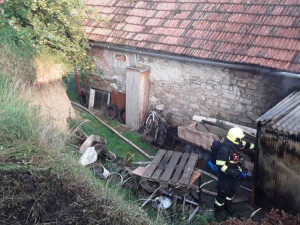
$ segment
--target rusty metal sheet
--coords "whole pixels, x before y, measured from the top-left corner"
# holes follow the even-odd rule
[[[123,109],[121,108],[126,107],[126,94],[116,91],[112,91],[112,98],[111,103],[116,105],[118,109]]]

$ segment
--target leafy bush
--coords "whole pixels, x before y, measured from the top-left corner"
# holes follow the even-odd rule
[[[82,27],[83,21],[94,15],[90,10],[86,8],[83,0],[38,0],[34,1],[30,0],[6,0],[3,5],[0,5],[0,36],[3,35],[8,36],[17,46],[32,46],[35,52],[49,51],[53,51],[60,55],[63,54],[67,60],[74,62],[72,63],[82,68],[88,67],[91,65],[85,51],[89,46],[88,41]]]

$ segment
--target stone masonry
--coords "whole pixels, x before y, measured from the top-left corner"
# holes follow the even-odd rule
[[[265,75],[257,75],[247,72],[191,63],[182,62],[171,60],[109,50],[95,49],[89,53],[96,56],[100,59],[96,63],[97,71],[94,75],[85,80],[85,87],[94,86],[106,90],[117,90],[125,93],[125,74],[126,66],[136,63],[142,63],[151,67],[150,76],[150,84],[149,103],[151,108],[163,109],[163,114],[165,118],[174,124],[181,125],[191,124],[193,115],[198,115],[222,119],[251,127],[255,127],[255,120],[287,95],[289,90],[283,91],[283,80]]]

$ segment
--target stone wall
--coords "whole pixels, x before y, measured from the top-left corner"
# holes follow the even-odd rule
[[[207,116],[226,120],[248,126],[255,127],[255,120],[282,99],[287,93],[282,91],[282,80],[270,76],[258,75],[246,72],[210,66],[152,57],[108,50],[94,49],[90,54],[96,55],[99,59],[96,65],[98,72],[93,77],[85,82],[106,90],[117,90],[125,93],[125,77],[126,65],[130,65],[137,62],[142,63],[151,67],[150,78],[150,90],[149,97],[150,107],[164,109],[163,114],[170,121],[175,124],[187,124],[191,123],[193,115]]]
[[[85,90],[89,90],[90,86],[96,87],[103,90],[109,91],[116,90],[125,93],[125,86],[126,82],[125,77],[125,71],[128,66],[136,63],[136,54],[125,54],[121,52],[112,51],[108,50],[104,50],[100,48],[95,48],[88,50],[88,54],[96,57],[95,67],[96,71],[89,75],[93,76],[83,77]]]

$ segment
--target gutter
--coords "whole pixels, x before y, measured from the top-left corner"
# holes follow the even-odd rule
[[[229,63],[202,59],[184,56],[167,54],[167,53],[158,52],[142,50],[127,47],[118,45],[113,45],[105,43],[94,42],[90,42],[91,47],[92,46],[104,48],[112,50],[121,51],[125,52],[139,54],[154,57],[156,57],[185,62],[200,64],[208,65],[212,66],[229,68],[230,69],[240,70],[244,71],[251,72],[258,74],[268,75],[281,76],[293,78],[299,78],[300,80],[300,74],[290,72],[280,71],[273,69],[269,69],[262,67],[252,65],[240,64]]]

